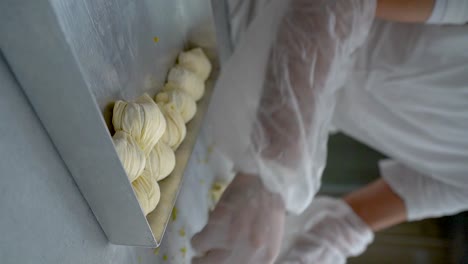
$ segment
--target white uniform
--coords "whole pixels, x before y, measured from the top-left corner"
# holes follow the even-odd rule
[[[333,119],[334,126],[351,136],[397,160],[382,162],[380,166],[382,175],[392,187],[405,201],[410,219],[416,219],[451,214],[468,209],[468,156],[468,25],[462,25],[468,21],[468,0],[437,0],[432,14],[427,23],[444,25],[425,25],[375,22],[368,40],[359,50],[356,55],[356,64],[349,76],[345,87],[339,91],[336,109]],[[228,0],[232,20],[232,37],[235,42],[242,38],[245,29],[265,3],[270,1]]]
[[[307,221],[299,225],[285,225],[288,233],[295,227],[300,229],[292,247],[286,247],[278,263],[345,263],[346,258],[360,254],[373,239],[373,232],[342,199],[315,198],[326,159],[326,145],[331,121],[343,131],[398,160],[381,163],[382,174],[406,202],[410,220],[455,213],[468,208],[468,142],[468,79],[464,73],[468,60],[466,30],[464,26],[448,27],[374,22],[377,1],[349,0],[336,1],[322,0],[264,0],[267,4],[244,33],[232,35],[240,40],[230,60],[224,65],[213,96],[205,127],[218,148],[232,163],[236,171],[260,176],[263,185],[258,178],[240,174],[228,188],[203,230],[194,237],[193,247],[204,256],[194,259],[194,263],[271,263],[279,252],[279,241],[289,240],[282,233],[285,213],[283,205],[292,213],[306,212],[297,219],[307,217]],[[448,1],[439,0],[430,19],[431,23],[460,23],[466,21],[466,0]],[[244,17],[248,20],[253,17],[248,8],[257,8],[254,1],[238,0],[247,11]],[[241,27],[249,22],[236,24]]]
[[[443,26],[418,25],[378,22],[374,26],[369,40],[360,50],[346,86],[340,92],[333,122],[340,130],[397,160],[401,164],[385,162],[381,164],[382,175],[394,189],[406,201],[410,220],[452,214],[468,208],[468,128],[468,25]],[[410,167],[415,172],[408,172]]]

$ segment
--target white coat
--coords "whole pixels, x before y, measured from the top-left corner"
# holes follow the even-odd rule
[[[353,56],[354,61],[344,86],[339,90],[332,122],[339,130],[391,157],[394,161],[385,161],[380,164],[381,174],[396,192],[404,199],[410,220],[453,214],[468,209],[468,125],[468,25],[435,25],[394,23],[375,21],[367,40]],[[249,5],[246,0],[231,0],[230,5],[238,8],[231,8],[233,41],[242,39],[244,30],[253,19],[255,10],[262,10],[257,2]],[[450,1],[439,0],[429,23],[460,23],[466,20],[465,10],[468,5],[468,0]],[[268,4],[269,0],[261,1]]]
[[[333,122],[335,126],[347,134],[391,157],[398,162],[386,162],[381,164],[382,175],[405,201],[410,220],[451,214],[468,209],[468,138],[468,25],[424,25],[376,22],[366,43],[356,54],[356,62],[348,77],[347,85],[340,90]]]

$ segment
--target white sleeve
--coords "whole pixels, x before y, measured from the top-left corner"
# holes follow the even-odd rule
[[[215,141],[217,147],[232,163],[236,171],[259,175],[268,189],[281,195],[288,211],[299,214],[309,205],[319,188],[322,173],[325,166],[328,130],[335,105],[336,92],[342,87],[345,81],[353,53],[365,42],[375,16],[376,0],[346,0],[335,1],[323,0],[275,0],[270,2],[251,24],[239,43],[229,61],[224,65],[213,95],[205,126],[207,135]]]
[[[435,0],[434,8],[431,16],[427,21],[428,24],[464,24],[468,22],[468,0]]]
[[[455,214],[463,211],[468,210],[468,190],[445,184],[430,177],[422,174],[395,161],[391,160],[384,160],[379,163],[381,175],[395,192],[404,200],[406,207],[409,221],[419,220],[427,218],[438,217]]]

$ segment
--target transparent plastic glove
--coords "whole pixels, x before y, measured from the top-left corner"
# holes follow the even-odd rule
[[[365,41],[374,18],[375,8],[375,0],[342,0],[338,1],[322,0],[272,0],[252,23],[242,39],[233,56],[224,67],[216,88],[208,118],[208,127],[212,129],[216,144],[234,164],[235,170],[260,175],[268,189],[281,195],[289,212],[301,213],[312,200],[320,185],[320,180],[326,161],[326,149],[329,125],[335,106],[336,91],[343,86],[351,60],[351,54]]]
[[[202,257],[194,258],[192,264],[256,264],[260,263],[265,264],[273,263],[279,253],[283,231],[285,212],[280,196],[273,194],[266,190],[258,177],[239,173],[225,191],[215,209],[210,215],[209,221],[203,230],[192,238],[193,248],[200,253]]]
[[[290,249],[285,253],[277,263],[286,264],[307,264],[311,263],[330,264],[339,264],[346,263],[346,259],[352,256],[356,256],[362,253],[373,239],[373,232],[354,212],[345,202],[339,199],[324,197],[318,197],[313,201],[311,205],[307,210],[309,218],[307,231],[297,237]]]

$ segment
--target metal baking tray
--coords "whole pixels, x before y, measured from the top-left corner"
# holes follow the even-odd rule
[[[167,1],[137,0],[79,1],[69,0],[27,1],[5,0],[0,2],[0,48],[14,74],[87,202],[110,242],[115,244],[150,247],[159,247],[181,185],[185,169],[193,148],[206,111],[218,72],[217,67],[218,50],[210,0],[179,0]],[[112,102],[119,99],[132,100],[146,92],[152,96],[162,87],[168,70],[174,64],[178,53],[193,44],[204,48],[214,64],[214,70],[206,85],[206,93],[198,105],[198,111],[194,119],[187,125],[187,137],[176,153],[177,165],[171,176],[161,182],[161,200],[155,211],[146,218],[141,210],[132,188],[114,148],[109,130]]]

